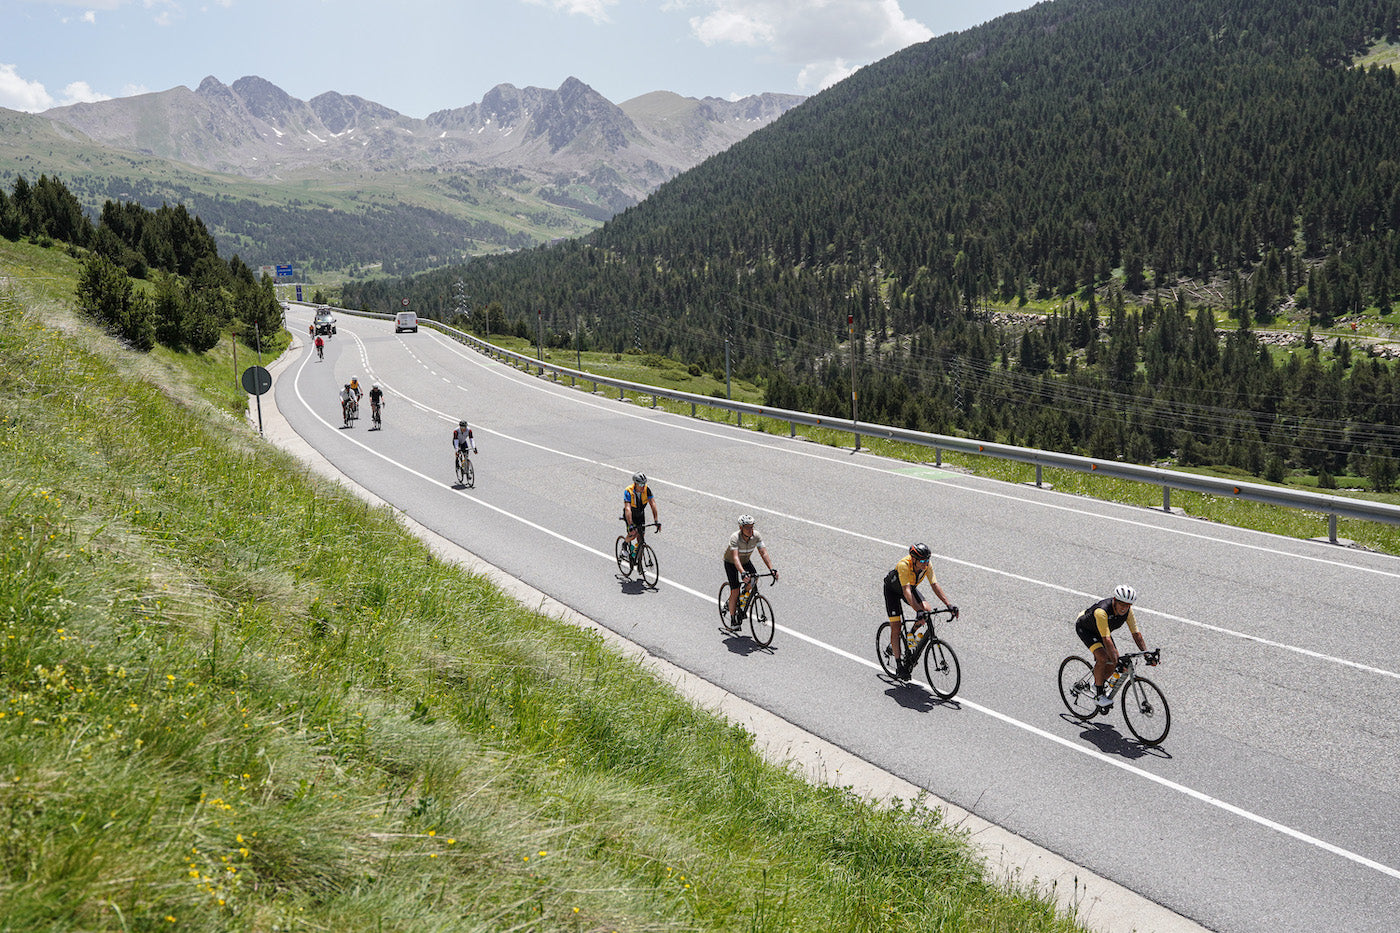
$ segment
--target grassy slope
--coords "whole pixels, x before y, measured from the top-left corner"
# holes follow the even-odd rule
[[[816,788],[759,760],[746,733],[694,708],[593,637],[526,611],[480,580],[435,559],[388,515],[347,497],[255,439],[229,408],[241,407],[225,345],[203,362],[161,352],[138,359],[70,320],[73,263],[66,255],[0,242],[0,604],[0,930],[191,929],[252,930],[1072,930],[1047,904],[986,881],[963,843],[925,812],[873,807],[840,790]]]

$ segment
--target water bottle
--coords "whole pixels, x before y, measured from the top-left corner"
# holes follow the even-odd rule
[[[1114,671],[1108,680],[1105,684],[1105,693],[1110,696],[1115,693],[1122,679],[1122,673],[1119,671]]]

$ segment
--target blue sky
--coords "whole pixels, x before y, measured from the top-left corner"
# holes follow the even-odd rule
[[[245,75],[260,75],[303,101],[327,91],[358,95],[414,117],[475,103],[496,84],[556,88],[573,75],[616,104],[649,91],[668,90],[692,97],[737,97],[764,92],[813,94],[857,69],[911,44],[967,28],[1033,4],[1033,0],[430,0],[63,0],[0,0],[0,107],[33,112],[83,100],[98,100],[197,84],[209,74],[228,84]]]

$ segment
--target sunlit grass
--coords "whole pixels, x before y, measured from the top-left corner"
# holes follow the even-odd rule
[[[759,758],[747,733],[689,704],[594,636],[526,610],[483,581],[439,560],[401,528],[394,516],[345,495],[262,443],[231,412],[232,354],[132,356],[78,322],[61,298],[72,291],[35,274],[0,300],[0,813],[0,930],[1073,930],[1045,901],[986,879],[964,841],[924,808],[874,806],[841,789],[815,787]]]

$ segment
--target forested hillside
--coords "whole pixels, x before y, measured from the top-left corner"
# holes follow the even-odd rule
[[[216,346],[226,329],[233,329],[248,345],[260,348],[281,340],[283,312],[269,278],[256,279],[251,269],[235,255],[226,263],[219,256],[216,244],[201,218],[192,215],[181,205],[150,210],[134,202],[106,201],[96,224],[85,214],[76,195],[60,181],[42,174],[34,184],[22,176],[15,179],[9,194],[0,188],[0,237],[13,241],[24,239],[47,248],[60,246],[83,263],[76,294],[77,307],[137,350],[149,350],[157,344],[202,353]]]
[[[969,31],[932,40],[872,65],[662,188],[585,240],[484,261],[418,280],[354,288],[346,301],[381,308],[403,296],[429,308],[449,302],[458,278],[474,309],[492,302],[531,329],[540,312],[561,341],[570,338],[576,311],[591,342],[657,350],[716,365],[728,345],[746,373],[768,378],[770,402],[848,414],[847,316],[866,337],[854,349],[865,418],[1130,459],[1226,464],[1279,479],[1290,470],[1366,473],[1378,489],[1395,482],[1400,383],[1395,365],[1331,340],[1322,348],[1305,339],[1291,354],[1262,344],[1256,330],[1275,321],[1324,328],[1358,314],[1390,322],[1400,277],[1400,85],[1391,69],[1355,65],[1370,49],[1400,39],[1400,0],[1225,2],[1221,0],[1054,0]],[[1008,327],[989,312],[1022,307],[1047,315]]]

